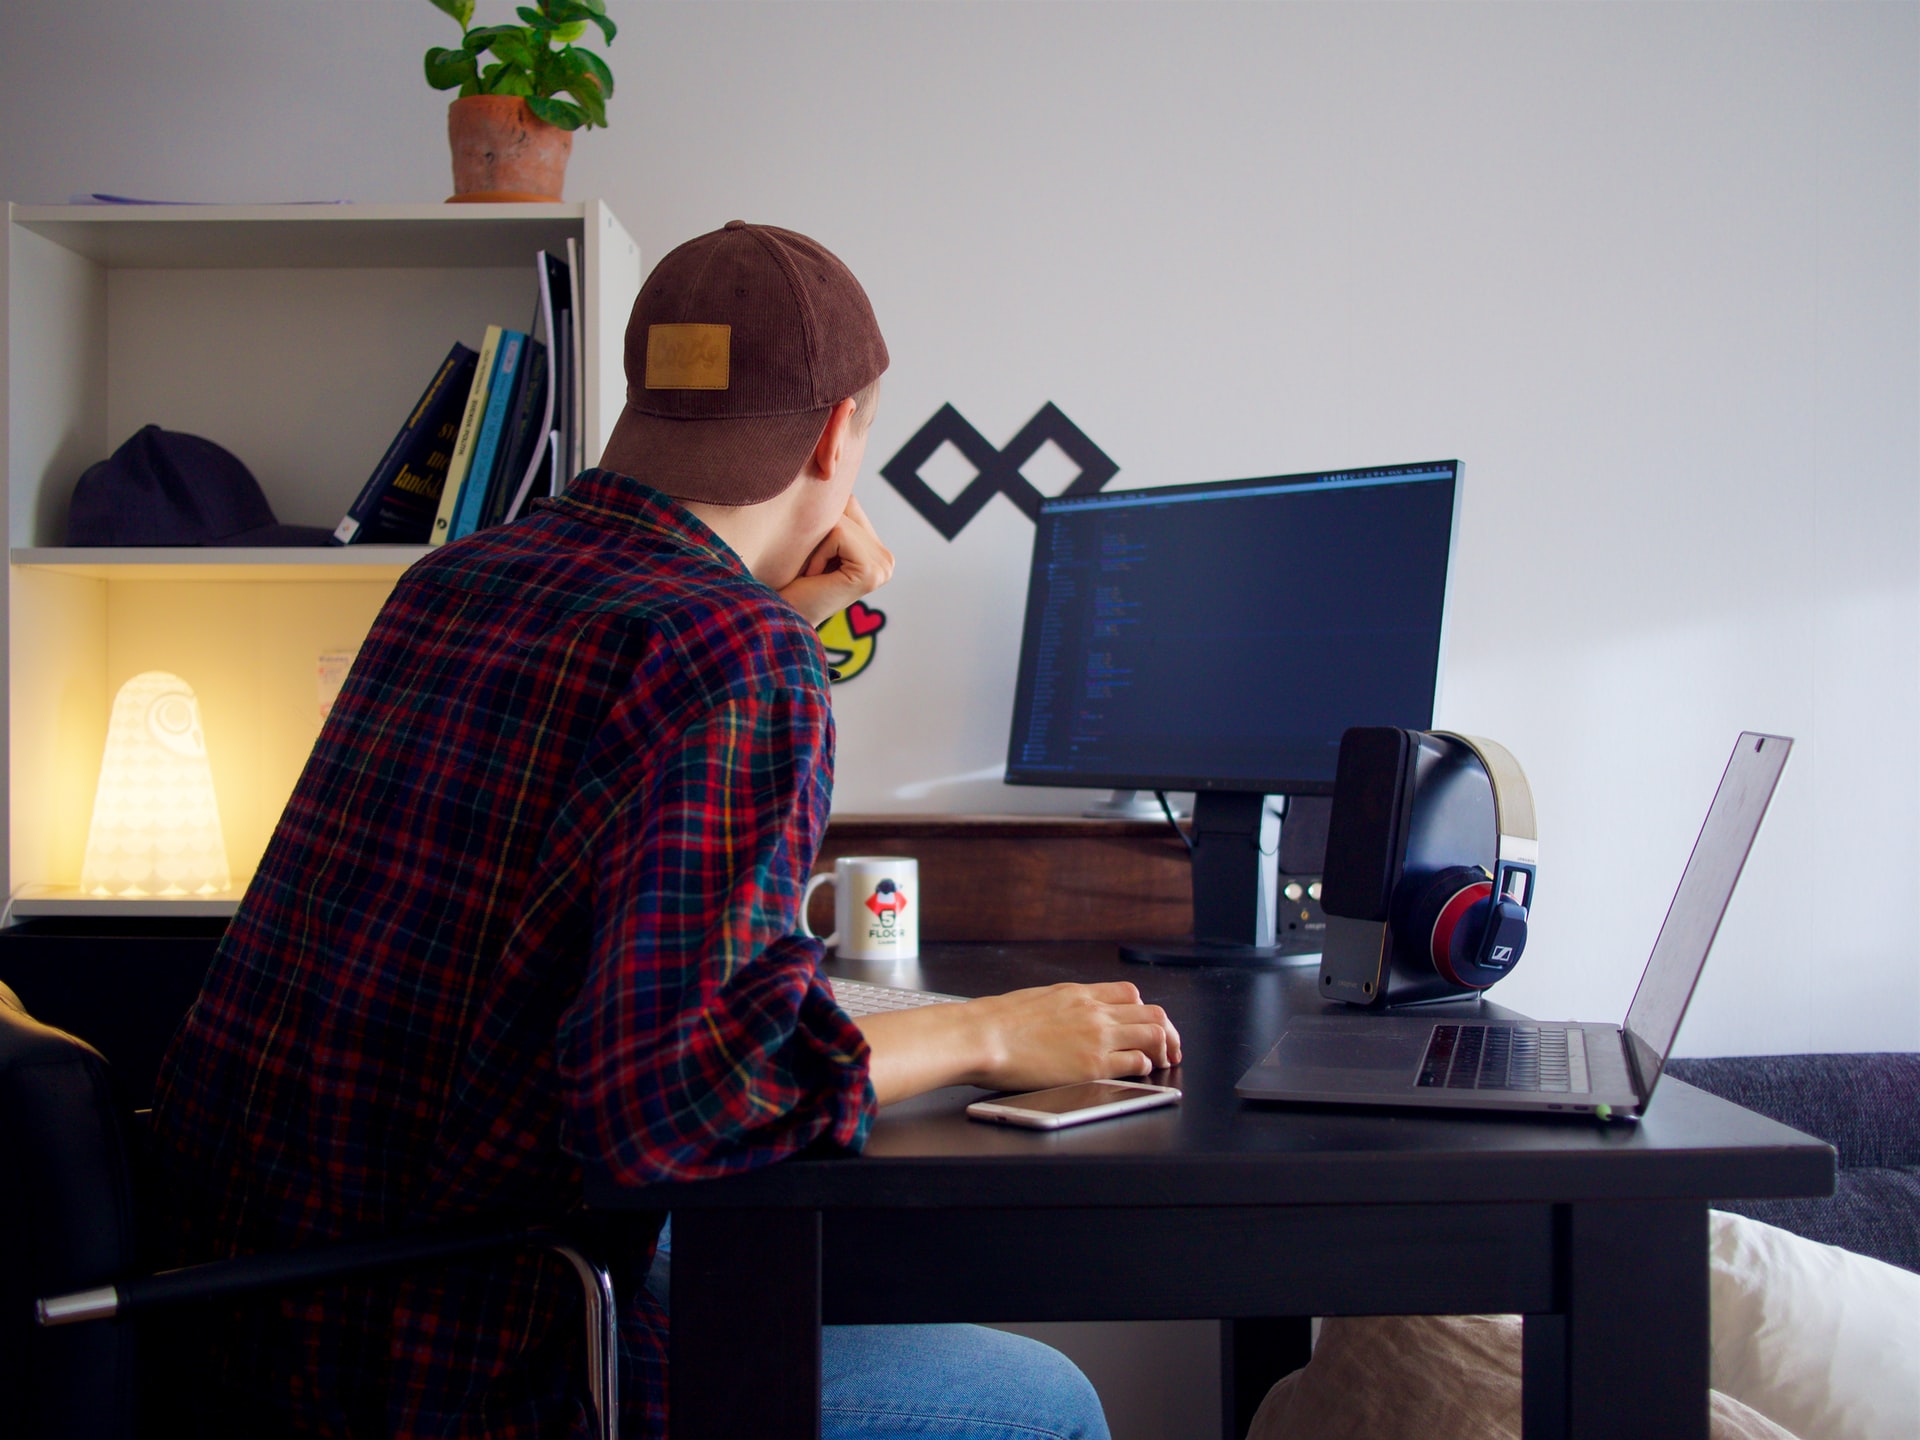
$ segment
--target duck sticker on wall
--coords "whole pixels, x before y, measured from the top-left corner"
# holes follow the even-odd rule
[[[885,613],[856,601],[845,609],[832,616],[818,628],[817,632],[826,651],[832,683],[839,684],[855,678],[869,666],[874,656],[879,632],[886,624]]]
[[[1050,441],[1079,468],[1079,474],[1059,494],[1078,495],[1099,492],[1120,468],[1055,405],[1048,401],[1004,447],[997,449],[950,404],[946,404],[880,469],[880,473],[913,508],[950,542],[996,494],[1005,495],[1030,519],[1037,519],[1043,495],[1021,471]],[[950,442],[977,472],[974,479],[949,503],[921,477],[920,471],[942,446]]]

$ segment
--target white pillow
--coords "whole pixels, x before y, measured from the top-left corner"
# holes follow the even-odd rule
[[[1713,1210],[1710,1234],[1710,1275],[1712,1319],[1712,1384],[1805,1440],[1913,1440],[1920,1435],[1920,1275],[1739,1216]]]
[[[1246,1440],[1522,1440],[1522,1323],[1519,1316],[1335,1317],[1326,1320],[1309,1364],[1273,1385],[1252,1421]],[[1709,1394],[1710,1440],[1797,1440],[1788,1431],[1727,1395]]]

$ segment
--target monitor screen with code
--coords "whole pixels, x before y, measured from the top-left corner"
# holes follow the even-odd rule
[[[1059,498],[1043,503],[1037,526],[1007,768],[1009,782],[1102,788],[1331,794],[1341,734],[1353,725],[1431,725],[1457,501],[1458,463],[1442,461]]]

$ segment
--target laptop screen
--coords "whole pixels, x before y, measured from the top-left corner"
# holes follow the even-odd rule
[[[1624,1024],[1645,1096],[1651,1096],[1792,745],[1790,738],[1742,733],[1694,847]]]

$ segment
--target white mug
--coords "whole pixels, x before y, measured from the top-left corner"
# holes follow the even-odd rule
[[[917,861],[907,857],[861,856],[837,858],[832,871],[815,874],[806,885],[800,915],[800,933],[816,939],[807,922],[808,903],[819,885],[835,883],[835,930],[823,940],[842,958],[870,960],[900,960],[917,958],[919,899]]]

